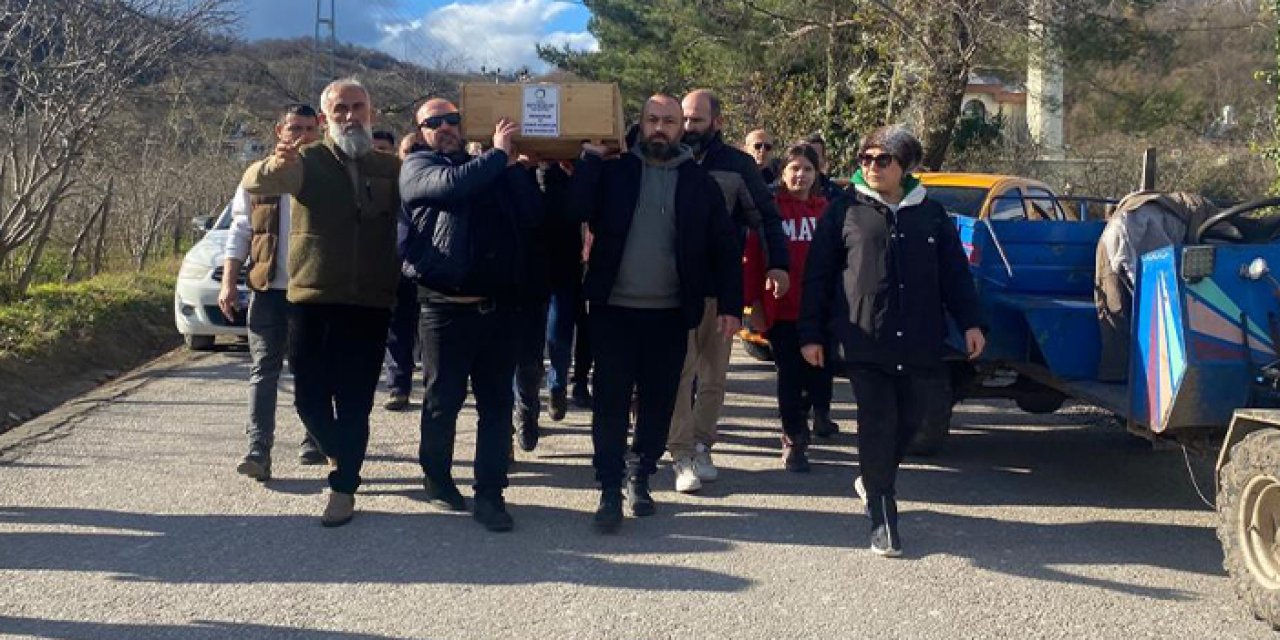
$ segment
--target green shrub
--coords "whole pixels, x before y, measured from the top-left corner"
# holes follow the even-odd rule
[[[13,357],[29,359],[55,348],[73,348],[76,341],[98,326],[129,323],[158,314],[170,314],[176,273],[173,263],[164,263],[142,272],[109,273],[72,284],[45,284],[33,286],[24,298],[0,305],[0,358]]]

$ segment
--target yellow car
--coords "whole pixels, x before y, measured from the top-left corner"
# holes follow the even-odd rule
[[[953,173],[938,172],[918,174],[930,198],[942,204],[949,213],[982,219],[1001,220],[1074,220],[1076,216],[1067,213],[1056,194],[1044,182],[1022,177],[995,174]]]
[[[982,219],[1001,220],[1078,220],[1074,211],[1070,213],[1063,207],[1057,195],[1044,182],[1023,177],[993,174],[933,172],[917,174],[927,191],[928,197],[940,203],[949,213]],[[761,361],[772,361],[772,354],[768,340],[744,323],[744,328],[738,334],[748,354]]]

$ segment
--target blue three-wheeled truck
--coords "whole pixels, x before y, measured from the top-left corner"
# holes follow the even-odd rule
[[[1223,210],[1189,229],[1182,241],[1141,254],[1133,277],[1127,340],[1107,343],[1095,296],[1099,242],[1106,224],[1101,221],[997,221],[955,215],[988,320],[988,349],[980,361],[970,364],[958,358],[951,364],[954,397],[1007,397],[1029,412],[1052,413],[1069,397],[1110,410],[1127,423],[1130,430],[1151,438],[1215,444],[1223,439],[1217,461],[1219,532],[1232,585],[1255,615],[1280,629],[1280,357],[1280,282],[1270,269],[1280,265],[1280,199],[1268,199]],[[1100,358],[1127,355],[1127,376],[1105,383],[1097,376]],[[946,434],[944,424],[924,438],[926,449]],[[1118,344],[1123,353],[1104,353],[1104,345]]]

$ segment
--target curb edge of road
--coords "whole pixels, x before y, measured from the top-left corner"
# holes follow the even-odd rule
[[[28,451],[42,443],[59,439],[68,435],[69,428],[99,408],[115,400],[126,396],[152,382],[154,373],[169,370],[210,355],[179,347],[163,354],[85,393],[68,399],[46,412],[0,433],[0,467],[19,458]]]

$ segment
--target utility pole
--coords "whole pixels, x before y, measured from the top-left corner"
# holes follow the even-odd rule
[[[314,32],[310,87],[313,94],[318,96],[319,92],[327,83],[335,78],[336,72],[335,64],[336,56],[336,25],[335,0],[316,0],[316,12]],[[319,81],[321,59],[322,55],[327,58],[326,78],[323,82]],[[325,10],[327,5],[327,18]]]
[[[1041,159],[1061,159],[1065,156],[1063,123],[1064,119],[1063,108],[1064,85],[1061,52],[1055,39],[1059,37],[1055,25],[1059,17],[1052,0],[1032,0],[1030,6],[1032,17],[1029,27],[1032,49],[1027,72],[1027,123],[1032,140],[1040,147]]]

